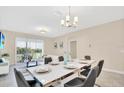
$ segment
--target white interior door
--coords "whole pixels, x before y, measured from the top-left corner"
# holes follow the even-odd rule
[[[72,59],[78,58],[77,57],[77,41],[70,41],[70,54]]]

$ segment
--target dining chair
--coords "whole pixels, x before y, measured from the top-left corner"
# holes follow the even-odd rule
[[[84,59],[89,60],[91,60],[91,56],[87,55],[86,56],[85,54]]]
[[[27,68],[31,67],[38,66],[38,61],[28,61],[27,60],[26,65]]]
[[[43,85],[41,84],[34,79],[35,80],[26,81],[22,73],[15,68],[14,67],[14,71],[16,79],[16,80],[18,87],[41,87]]]
[[[87,65],[89,66],[84,66],[83,69],[90,71],[91,67],[91,65]],[[86,60],[91,60],[91,56],[87,55],[85,55],[84,58]]]
[[[52,58],[50,57],[45,57],[44,60],[44,64],[48,64],[48,63],[52,62]]]
[[[68,82],[63,85],[66,87],[94,87],[94,86],[96,79],[99,67],[97,66],[93,68],[92,68],[89,73],[87,77],[88,78],[83,79],[85,78],[77,77]]]
[[[82,75],[82,72],[84,76],[87,76],[89,71],[90,71],[91,67],[91,65],[87,65],[89,66],[84,66],[83,69],[84,69],[81,73]],[[85,55],[84,58],[86,60],[91,60],[91,56],[87,55]]]
[[[31,67],[38,66],[38,61],[37,60],[33,61],[35,60],[31,60],[34,58],[30,55],[28,55],[26,59],[25,57],[25,60],[24,60],[26,64],[27,69],[28,68]]]
[[[104,62],[104,60],[100,60],[97,65],[99,68],[97,75],[97,78],[99,76],[102,70]],[[88,69],[89,70],[85,70],[81,72],[81,75],[87,76],[90,70]],[[96,85],[100,87],[100,85],[96,84]]]
[[[104,60],[100,60],[98,64],[97,65],[99,66],[99,70],[97,76],[97,78],[100,74],[102,70],[104,62]]]
[[[64,57],[63,56],[59,56],[58,58],[60,62],[63,61],[64,61]]]

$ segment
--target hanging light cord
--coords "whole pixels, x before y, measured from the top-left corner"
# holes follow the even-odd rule
[[[67,7],[69,8],[69,16],[72,16],[70,14],[70,10],[71,6]]]

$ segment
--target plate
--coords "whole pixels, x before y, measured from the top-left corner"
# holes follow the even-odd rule
[[[70,69],[76,69],[77,67],[73,64],[68,64],[64,66],[65,68]]]
[[[87,59],[82,59],[84,58],[80,59],[79,60],[87,61],[85,60]]]
[[[51,71],[50,70],[50,68],[48,67],[38,67],[38,69],[37,67],[35,71],[38,73],[43,73]]]
[[[79,63],[84,64],[88,64],[88,62],[84,61],[79,61]]]
[[[58,65],[60,63],[58,62],[52,62],[49,64],[54,65]]]

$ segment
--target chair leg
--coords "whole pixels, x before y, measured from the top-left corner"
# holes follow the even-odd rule
[[[36,61],[36,66],[38,66],[38,61]]]
[[[27,62],[26,65],[27,69],[29,66],[29,62]]]

